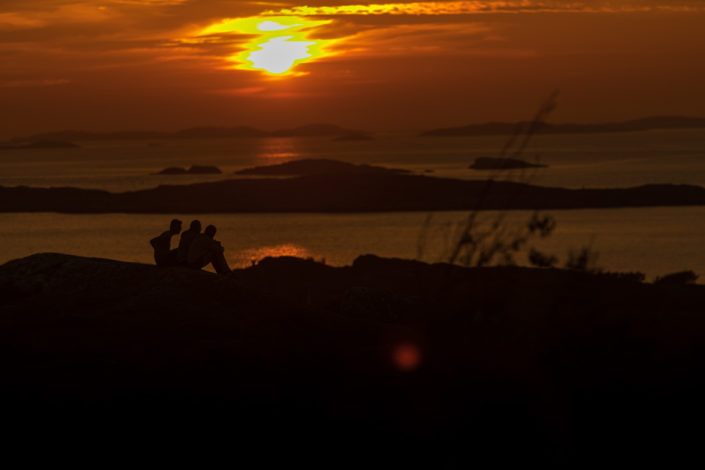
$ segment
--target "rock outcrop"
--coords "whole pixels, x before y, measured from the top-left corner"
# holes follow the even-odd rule
[[[439,442],[454,463],[594,462],[622,458],[634,461],[700,456],[699,425],[704,384],[700,374],[705,358],[705,286],[676,284],[650,285],[623,278],[572,271],[508,267],[475,269],[365,256],[340,269],[297,258],[267,259],[230,277],[181,268],[166,268],[57,254],[38,254],[0,266],[0,397],[5,405],[3,424],[14,430],[23,425],[35,432],[38,422],[91,423],[84,428],[101,441],[145,434],[150,443],[187,432],[190,447],[200,439],[243,442],[266,434],[268,445],[315,443],[338,454],[344,447],[347,463],[381,458],[379,449],[359,448],[360,436],[382,444],[382,456],[414,466],[423,458],[437,463]],[[389,440],[420,443],[400,457]],[[238,451],[238,459],[263,456],[246,447]],[[51,440],[74,439],[74,434],[55,433]],[[146,416],[151,426],[140,427]],[[291,461],[287,452],[280,463]]]

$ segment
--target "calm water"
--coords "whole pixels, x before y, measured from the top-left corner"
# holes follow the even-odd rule
[[[69,186],[121,191],[152,187],[162,184],[184,184],[232,177],[232,171],[255,165],[273,164],[301,158],[329,158],[358,163],[377,164],[409,169],[420,173],[432,169],[433,175],[463,178],[481,178],[487,174],[466,168],[479,156],[497,156],[506,139],[502,137],[464,138],[440,138],[388,133],[372,141],[352,142],[334,142],[327,138],[293,139],[241,139],[204,141],[176,140],[157,142],[84,142],[79,149],[59,149],[0,151],[0,185]],[[538,136],[533,142],[524,158],[532,159],[538,154],[542,162],[550,167],[536,171],[535,184],[569,187],[620,187],[654,183],[681,183],[705,185],[705,130],[681,130],[610,134]],[[150,174],[169,166],[188,166],[192,164],[217,165],[226,174],[221,176],[155,176]]]
[[[390,257],[417,258],[420,231],[428,214],[421,213],[379,213],[373,214],[203,214],[198,217],[205,224],[212,223],[218,227],[216,238],[222,240],[230,266],[243,267],[266,256],[291,255],[325,260],[329,265],[348,265],[359,255],[369,253]],[[650,277],[691,268],[705,277],[705,252],[702,248],[705,225],[705,207],[552,211],[558,222],[556,231],[550,238],[535,245],[541,249],[555,254],[563,262],[568,250],[590,244],[599,255],[597,265],[606,269],[621,271],[643,271]],[[112,214],[106,215],[69,215],[41,213],[37,214],[0,214],[0,246],[5,248],[0,254],[0,263],[38,252],[59,252],[147,263],[153,262],[148,240],[165,230],[171,217],[180,217],[187,225],[193,216]],[[425,247],[423,259],[433,262],[442,259],[449,233],[445,228],[463,217],[463,212],[445,212],[433,214],[431,234]],[[516,223],[526,220],[530,213],[516,211],[508,219]],[[520,263],[526,260],[524,255],[517,258]]]
[[[183,184],[229,178],[235,170],[255,165],[273,164],[301,158],[325,158],[410,169],[415,172],[468,179],[483,177],[483,173],[466,168],[476,157],[497,155],[506,138],[428,138],[399,134],[385,134],[370,142],[334,142],[329,139],[254,139],[199,141],[110,142],[82,143],[79,149],[0,151],[0,185],[69,186],[120,191],[154,187],[160,184]],[[363,253],[409,258],[416,258],[419,235],[427,213],[387,213],[383,214],[266,214],[200,215],[203,224],[214,223],[232,266],[245,266],[265,256],[285,254],[326,260],[329,265],[346,265]],[[543,136],[536,138],[524,158],[531,159],[537,154],[549,168],[536,171],[535,184],[569,187],[622,187],[653,183],[675,183],[705,185],[705,129],[614,134]],[[705,277],[705,252],[701,248],[705,226],[705,207],[551,211],[558,221],[558,230],[542,247],[564,260],[569,249],[589,244],[599,253],[598,266],[613,270],[641,270],[652,276],[691,268]],[[126,215],[0,214],[0,263],[37,252],[51,251],[140,262],[152,262],[148,240],[165,229],[172,215]],[[430,242],[426,246],[424,260],[435,261],[443,258],[443,247],[448,244],[446,227],[461,218],[463,213],[436,213]],[[150,174],[169,166],[188,166],[192,164],[216,165],[226,173],[221,176],[154,176]],[[509,219],[524,220],[527,214],[516,212]],[[187,225],[192,216],[181,216]]]

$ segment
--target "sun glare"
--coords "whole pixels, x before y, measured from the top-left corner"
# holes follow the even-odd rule
[[[228,61],[237,63],[235,68],[260,71],[268,74],[282,76],[296,74],[293,69],[299,63],[304,62],[331,55],[325,48],[335,41],[310,38],[316,27],[328,24],[332,20],[310,20],[305,18],[293,16],[283,16],[281,17],[256,17],[232,19],[228,19],[204,29],[198,36],[214,35],[226,33],[238,33],[252,35],[253,39],[244,45],[245,51],[229,56]]]

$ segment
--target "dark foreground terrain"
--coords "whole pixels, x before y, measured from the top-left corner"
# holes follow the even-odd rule
[[[151,447],[166,440],[171,457],[201,445],[211,446],[203,455],[226,451],[237,463],[254,458],[262,469],[271,464],[367,468],[466,468],[479,464],[564,464],[573,467],[604,465],[702,461],[705,336],[705,285],[647,285],[620,276],[510,267],[472,269],[362,256],[351,267],[335,268],[295,258],[267,259],[230,277],[178,268],[161,269],[152,266],[55,254],[38,254],[0,266],[0,391],[5,429],[39,443],[40,437],[85,448],[106,442],[125,450],[139,438]]]

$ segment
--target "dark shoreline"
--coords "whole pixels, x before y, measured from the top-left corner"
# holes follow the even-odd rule
[[[691,185],[648,185],[630,188],[602,189],[572,189],[543,187],[511,182],[448,179],[417,175],[395,174],[391,172],[364,172],[308,175],[291,178],[236,179],[188,185],[165,185],[151,189],[112,194],[103,190],[65,188],[0,187],[0,212],[123,213],[204,213],[311,212],[332,213],[474,210],[532,210],[705,205],[705,188]]]

